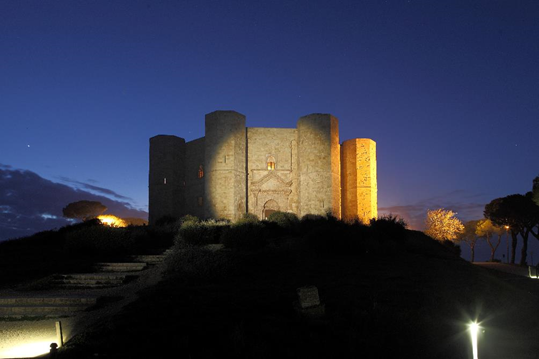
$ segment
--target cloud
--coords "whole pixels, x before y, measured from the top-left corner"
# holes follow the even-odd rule
[[[397,205],[378,208],[379,215],[389,214],[396,215],[402,218],[408,223],[410,228],[418,230],[423,230],[427,211],[442,208],[456,212],[459,219],[464,222],[471,220],[483,218],[483,211],[486,203],[485,194],[471,193],[464,190],[456,190],[443,195],[427,198],[411,204]]]
[[[25,236],[40,231],[66,226],[70,221],[62,217],[62,210],[67,204],[81,200],[98,201],[108,207],[107,213],[122,217],[130,217],[147,218],[147,212],[133,208],[130,203],[123,200],[128,198],[101,187],[97,187],[100,194],[109,194],[121,200],[117,200],[66,185],[50,181],[41,177],[35,173],[27,170],[14,169],[10,166],[0,164],[0,240]]]
[[[57,177],[63,182],[74,184],[76,189],[80,188],[88,190],[102,194],[115,197],[119,199],[126,200],[132,200],[131,198],[123,196],[111,190],[93,185],[88,183],[82,182],[62,176]],[[90,181],[97,182],[92,180],[88,180]]]

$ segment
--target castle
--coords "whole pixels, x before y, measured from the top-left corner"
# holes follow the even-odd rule
[[[352,139],[340,144],[337,118],[327,114],[312,114],[299,118],[296,128],[247,128],[245,116],[235,111],[216,111],[205,115],[205,137],[186,142],[183,138],[169,135],[158,135],[150,139],[149,192],[149,223],[153,224],[164,216],[179,217],[188,214],[203,218],[224,218],[236,220],[246,213],[251,213],[263,219],[274,211],[293,212],[300,217],[306,214],[326,214],[329,210],[335,217],[350,220],[357,219],[365,221],[377,216],[376,143],[370,139]]]

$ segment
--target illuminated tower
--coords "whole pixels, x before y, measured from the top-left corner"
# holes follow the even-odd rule
[[[246,213],[247,194],[246,181],[246,135],[245,116],[235,111],[216,111],[206,115],[205,122],[205,186],[204,212],[206,218],[225,218],[236,220]]]
[[[376,143],[370,139],[352,139],[344,142],[341,149],[342,185],[342,207],[343,219],[350,220],[358,219],[367,224],[370,219],[377,217],[377,174],[376,151]]]

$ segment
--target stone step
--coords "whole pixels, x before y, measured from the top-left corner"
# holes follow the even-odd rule
[[[101,272],[125,272],[140,271],[146,268],[147,264],[143,262],[131,263],[133,262],[128,262],[124,263],[96,263],[94,266],[95,269]]]
[[[15,305],[25,306],[54,305],[71,305],[80,306],[78,305],[88,306],[95,305],[97,301],[97,297],[69,296],[14,296],[10,297],[0,297],[0,306]]]
[[[133,277],[133,274],[119,273],[87,273],[83,274],[73,274],[59,275],[53,280],[53,284],[58,287],[69,288],[101,288],[118,286],[124,284],[129,277]]]
[[[15,306],[0,306],[0,317],[40,317],[44,316],[49,317],[70,316],[77,312],[83,311],[88,307],[84,306],[67,306],[63,305],[31,306]]]
[[[124,273],[118,272],[120,273],[84,273],[62,274],[57,276],[57,278],[67,279],[80,280],[125,280],[128,275]]]
[[[138,263],[157,264],[163,262],[166,256],[167,255],[160,254],[162,255],[139,255],[131,256],[131,260]]]
[[[75,313],[83,310],[96,304],[98,298],[94,297],[68,296],[70,297],[60,296],[16,296],[14,297],[4,297],[0,298],[0,317],[12,317],[16,318],[27,317],[50,317],[69,316]]]

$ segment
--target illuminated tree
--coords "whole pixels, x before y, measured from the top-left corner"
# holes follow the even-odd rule
[[[464,228],[461,232],[457,233],[457,236],[455,241],[460,242],[466,243],[470,247],[471,251],[471,262],[474,262],[475,258],[475,247],[477,242],[481,237],[477,235],[477,231],[478,225],[481,222],[477,220],[473,220],[465,223]]]
[[[72,218],[79,219],[84,221],[95,218],[100,215],[107,210],[107,207],[100,203],[101,202],[93,201],[82,200],[68,204],[63,210],[63,216],[67,218]]]
[[[490,261],[492,262],[494,259],[495,253],[501,242],[501,239],[504,231],[502,227],[494,225],[491,220],[487,219],[483,219],[477,223],[476,232],[475,230],[476,235],[480,237],[485,238],[488,244],[491,249],[491,254]],[[494,235],[497,235],[497,240],[493,240]]]
[[[455,217],[456,213],[450,210],[447,210],[443,209],[429,210],[427,213],[425,234],[437,240],[442,241],[448,240],[451,241],[455,241],[459,233],[463,232],[464,226],[460,220]]]

